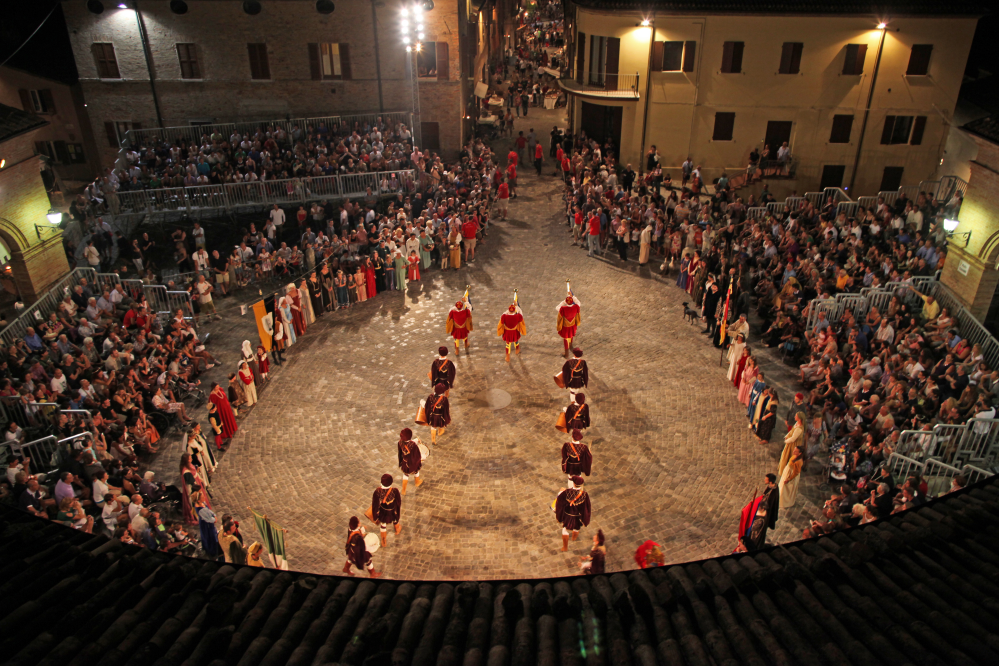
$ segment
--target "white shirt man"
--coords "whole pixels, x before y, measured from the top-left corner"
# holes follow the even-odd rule
[[[276,203],[269,215],[271,221],[276,227],[280,227],[284,225],[286,219],[284,211],[280,209]]]
[[[206,271],[210,265],[210,258],[206,250],[203,247],[196,252],[195,251],[193,258],[197,272],[201,272]]]

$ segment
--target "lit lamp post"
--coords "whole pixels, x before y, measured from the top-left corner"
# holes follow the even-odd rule
[[[402,7],[400,25],[402,41],[405,46],[409,65],[407,72],[411,79],[411,88],[413,92],[413,133],[414,145],[422,148],[422,130],[420,112],[418,58],[423,46],[424,30],[423,7],[417,3],[409,7]]]
[[[970,241],[971,231],[961,232],[955,232],[960,223],[957,219],[943,219],[943,225],[947,238],[962,237],[964,238],[964,247],[966,248]]]
[[[54,209],[50,209],[46,215],[47,220],[53,226],[43,226],[38,224],[34,224],[39,240],[42,240],[41,229],[45,228],[49,230],[58,230],[60,224],[62,220],[63,213]]]

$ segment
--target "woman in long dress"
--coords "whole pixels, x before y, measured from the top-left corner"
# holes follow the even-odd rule
[[[257,361],[253,348],[249,340],[244,340],[241,349],[241,362],[247,363],[252,372],[254,380],[254,384],[258,387],[262,384],[262,377],[261,377]]]
[[[336,304],[333,308],[348,307],[350,301],[348,287],[348,280],[342,269],[338,269],[334,283]]]
[[[691,262],[690,258],[684,254],[680,262],[679,273],[676,281],[676,285],[686,292],[689,279],[688,269]]]
[[[238,430],[238,425],[235,418],[235,415],[229,402],[225,389],[217,383],[213,382],[209,396],[210,402],[216,407],[222,426],[221,436],[223,440],[228,440],[232,438]]]
[[[793,507],[796,501],[798,487],[804,462],[802,450],[800,446],[796,446],[793,450],[793,454],[781,474],[779,482],[779,508],[783,510]]]
[[[457,270],[461,265],[461,237],[456,227],[450,234],[448,238],[448,243],[450,255],[449,260],[450,268]]]
[[[313,271],[310,275],[306,283],[308,290],[310,302],[314,319],[322,316],[326,309],[323,300],[323,288],[321,283],[318,278],[317,274]]]
[[[432,256],[431,252],[434,246],[433,239],[427,234],[426,230],[421,230],[419,237],[420,249],[420,257],[423,269],[428,269],[432,262]]]
[[[216,516],[208,504],[207,493],[203,492],[196,492],[193,501],[200,533],[201,547],[209,558],[214,559],[218,558],[222,553],[218,538],[218,533],[216,527]]]
[[[741,384],[744,370],[747,362],[751,357],[751,352],[745,345],[739,358],[736,364],[735,372],[732,378],[733,386],[737,389],[739,389]]]
[[[180,462],[180,473],[179,485],[181,489],[181,500],[184,523],[189,524],[197,524],[198,521],[195,508],[198,495],[204,495],[206,503],[210,504],[207,498],[207,493],[203,492],[207,487],[193,462],[190,454],[185,452],[182,456]]]
[[[420,266],[420,259],[416,252],[412,251],[409,256],[408,261],[407,279],[410,281],[420,281],[420,274],[419,270]]]
[[[336,293],[336,278],[328,265],[324,264],[320,272],[319,280],[322,290],[323,306],[325,311],[330,312],[336,310],[338,299]]]
[[[285,337],[285,347],[289,347],[295,343],[297,339],[293,324],[293,315],[291,305],[287,296],[282,296],[278,301],[278,308],[284,325]],[[277,310],[274,315],[277,316]]]
[[[735,384],[735,377],[737,368],[746,347],[744,335],[739,333],[734,343],[730,345],[728,352],[729,368],[727,376],[729,380]]]
[[[749,401],[749,395],[759,370],[754,359],[751,356],[746,363],[739,389],[738,398],[743,405],[748,407]]]
[[[202,433],[200,424],[195,423],[187,436],[186,452],[191,456],[192,461],[197,469],[203,487],[207,488],[210,482],[210,477],[214,473],[217,463],[213,453],[208,445],[204,436]]]
[[[698,299],[694,292],[701,274],[704,272],[704,267],[700,260],[700,253],[695,251],[688,265],[687,271],[686,290],[690,295],[694,297],[696,308]]]
[[[368,298],[373,298],[377,293],[377,281],[375,269],[371,258],[370,257],[365,260],[366,285]]]
[[[400,250],[396,250],[393,260],[393,267],[395,275],[395,282],[396,290],[402,291],[405,290],[406,276],[406,271],[407,263]]]
[[[760,444],[766,444],[770,441],[776,421],[778,404],[774,401],[768,400],[762,410],[760,416],[754,425],[754,432]]]
[[[306,331],[308,326],[315,322],[317,316],[312,306],[312,302],[309,285],[307,279],[301,279],[297,288],[300,295],[300,307],[305,320],[305,325]]]
[[[247,362],[242,361],[238,373],[238,378],[242,384],[247,406],[253,406],[257,401],[257,393],[253,374]]]
[[[778,467],[778,476],[782,477],[785,468],[788,464],[794,451],[803,445],[803,439],[805,430],[802,413],[797,411],[795,414],[795,423],[787,434],[784,439],[785,444]]]
[[[652,232],[653,228],[650,222],[642,231],[640,235],[640,241],[639,264],[641,265],[648,264],[652,239]]]
[[[362,302],[367,300],[367,295],[366,276],[360,265],[358,265],[353,276],[354,284],[353,284],[356,294],[357,302]]]
[[[289,305],[292,318],[292,326],[297,336],[304,335],[306,328],[306,319],[302,307],[302,295],[292,282],[286,286],[286,300]]]

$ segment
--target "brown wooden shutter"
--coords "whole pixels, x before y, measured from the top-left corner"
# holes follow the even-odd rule
[[[906,75],[928,75],[929,64],[933,46],[926,44],[918,44],[912,46],[910,58],[907,68]]]
[[[927,117],[923,116],[917,116],[915,119],[912,131],[910,142],[911,145],[921,145],[921,144],[925,129]]]
[[[854,119],[854,115],[845,114],[843,115],[834,115],[833,120],[829,143],[849,143]]]
[[[322,71],[320,61],[320,48],[318,43],[308,43],[308,51],[311,80],[322,80]]]
[[[584,80],[586,35],[582,32],[578,32],[577,36],[576,67],[576,79],[577,83],[582,84]]]
[[[443,42],[436,42],[436,55],[437,77],[437,81],[445,81],[449,80],[449,43]]]
[[[34,108],[31,100],[29,91],[26,89],[19,89],[18,91],[23,110],[33,114]]]
[[[895,123],[895,116],[889,114],[885,119],[883,130],[880,142],[883,145],[890,145]]]
[[[718,141],[728,141],[732,140],[734,128],[734,124],[735,112],[717,112],[715,115],[715,121],[713,135],[713,140]]]
[[[113,43],[94,43],[92,46],[92,52],[94,56],[99,78],[121,78],[115,55]]]
[[[187,79],[201,79],[201,74],[197,54],[197,48],[195,44],[187,43],[177,43],[177,49],[182,78]]]
[[[265,80],[270,79],[269,64],[267,49],[266,43],[249,43],[248,48],[249,60],[252,79],[261,79]]]
[[[696,55],[696,41],[687,41],[684,43],[683,66],[683,72],[693,72]]]
[[[733,42],[731,65],[731,73],[741,73],[742,69],[743,54],[744,48],[744,42]]]
[[[721,68],[721,73],[730,73],[732,70],[734,42],[725,42],[723,46],[723,58]]]
[[[652,48],[651,63],[651,71],[663,71],[663,63],[665,48],[665,41],[655,41]]]
[[[115,124],[110,121],[105,121],[104,124],[106,134],[108,139],[109,147],[114,148],[119,148],[119,144]]]
[[[857,53],[855,71],[856,74],[863,74],[866,56],[868,48],[867,44],[860,44]]]
[[[352,80],[352,74],[349,50],[349,44],[340,43],[339,46],[339,53],[341,69],[341,79],[346,80]]]
[[[40,97],[46,113],[52,114],[56,113],[56,109],[51,89],[42,89],[38,91]]]
[[[605,69],[605,89],[613,91],[618,90],[618,76],[620,52],[620,39],[615,37],[608,37],[607,42]]]

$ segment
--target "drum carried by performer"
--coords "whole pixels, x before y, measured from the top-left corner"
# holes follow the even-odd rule
[[[378,548],[377,537],[367,534],[365,528],[361,526],[358,518],[354,516],[349,519],[347,543],[345,547],[346,561],[342,572],[347,575],[354,576],[351,570],[352,566],[362,571],[366,568],[371,578],[379,578],[382,574],[376,571],[372,559],[372,553]],[[369,545],[367,541],[370,536],[373,543]]]
[[[421,405],[415,422],[419,425],[429,425],[431,432],[431,443],[435,445],[438,434],[442,434],[451,421],[449,406],[449,401],[446,395],[446,384],[440,383],[434,387],[434,393],[427,397]]]

